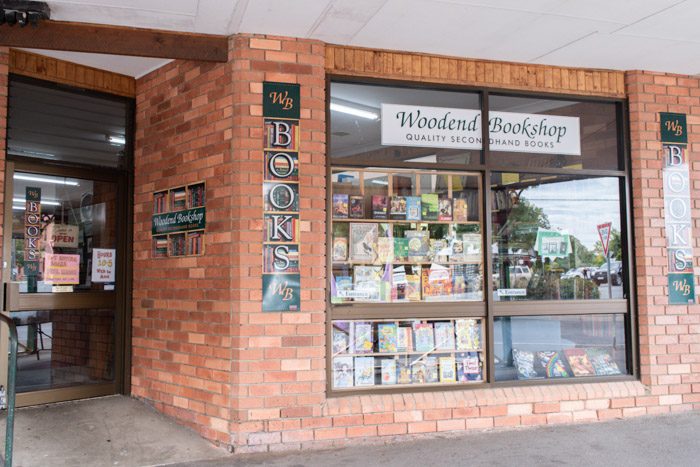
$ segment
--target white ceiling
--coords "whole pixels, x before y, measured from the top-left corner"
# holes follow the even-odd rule
[[[329,43],[423,52],[466,57],[568,66],[619,69],[643,69],[696,75],[700,73],[700,1],[681,0],[49,0],[53,19],[215,34],[259,33],[319,39]],[[89,54],[66,54],[54,51],[51,55],[139,77],[168,61],[126,57],[107,58]]]

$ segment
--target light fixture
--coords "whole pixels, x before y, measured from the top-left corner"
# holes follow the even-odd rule
[[[58,206],[61,204],[59,202],[52,200],[45,200],[43,199],[39,202],[43,205],[47,205]],[[21,198],[13,198],[13,202],[16,203],[21,203],[26,202],[26,200]]]
[[[126,141],[125,137],[124,136],[116,135],[110,135],[106,138],[110,144],[121,145],[125,145]]]
[[[25,209],[25,207],[23,206],[17,206],[13,205],[13,210],[20,210],[24,211]]]
[[[378,120],[380,116],[376,113],[371,111],[360,109],[355,107],[340,103],[331,101],[330,106],[330,110],[355,116],[371,120]]]
[[[15,173],[13,176],[14,179],[19,180],[39,182],[55,184],[71,186],[79,186],[78,182],[70,180],[65,180],[54,179],[29,175],[19,174]]]

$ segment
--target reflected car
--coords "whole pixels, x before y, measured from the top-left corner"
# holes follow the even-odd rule
[[[598,285],[608,283],[608,272],[607,264],[604,264],[601,266],[592,273],[592,280]],[[613,286],[618,286],[622,284],[622,264],[619,262],[611,262],[610,267],[612,279],[611,281]]]

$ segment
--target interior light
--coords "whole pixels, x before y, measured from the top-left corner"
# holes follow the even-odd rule
[[[384,180],[372,180],[371,183],[379,185],[388,186],[388,181]]]
[[[78,182],[70,180],[66,180],[54,179],[29,175],[19,174],[15,173],[13,176],[14,179],[19,180],[39,182],[55,184],[71,186],[79,186]]]
[[[119,145],[125,145],[126,141],[125,137],[123,136],[113,136],[109,135],[108,138],[109,143]]]
[[[54,200],[45,200],[43,199],[39,202],[43,205],[49,205],[58,206],[61,204],[60,203]],[[13,202],[16,203],[22,203],[26,201],[25,199],[19,198],[13,198]]]
[[[330,102],[330,110],[351,115],[371,120],[376,120],[380,117],[377,113],[365,110],[334,102]]]
[[[23,206],[17,206],[13,205],[13,210],[23,210],[21,211],[25,210],[25,207]]]

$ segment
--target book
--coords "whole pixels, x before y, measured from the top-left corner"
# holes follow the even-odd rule
[[[452,238],[450,247],[450,261],[459,261],[463,260],[464,256],[464,247],[463,240],[461,239]]]
[[[347,237],[334,237],[333,240],[332,257],[333,261],[346,261],[348,258],[348,241]]]
[[[348,218],[349,210],[349,198],[347,194],[333,194],[332,201],[332,217],[339,219]]]
[[[333,296],[334,297],[333,302],[337,303],[341,303],[348,300],[352,298],[353,293],[353,278],[350,276],[335,276],[334,281],[335,284]]]
[[[406,280],[405,267],[401,265],[394,267],[392,271],[392,280],[391,301],[407,301],[406,292]]]
[[[513,363],[516,368],[518,380],[522,380],[539,378],[543,377],[535,371],[535,357],[534,353],[530,351],[521,350],[513,348],[512,352],[513,356]]]
[[[456,222],[468,222],[468,207],[467,200],[462,198],[455,198],[451,201],[453,201],[453,220]]]
[[[431,352],[434,350],[435,346],[433,327],[432,323],[414,323],[413,327],[415,343],[415,350],[419,352]]]
[[[452,204],[452,200],[446,197],[439,197],[438,204],[439,211],[438,214],[438,220],[445,221],[449,221],[453,220]]]
[[[451,252],[449,249],[448,241],[444,239],[430,239],[429,242],[430,246],[429,255],[433,262],[443,263],[448,262],[449,255]]]
[[[355,357],[354,366],[354,381],[356,387],[369,386],[375,386],[375,380],[374,357]]]
[[[479,350],[481,346],[481,328],[479,320],[473,319],[457,319],[455,322],[456,344],[457,350]]]
[[[436,350],[455,350],[455,337],[454,326],[452,322],[434,322],[435,346]]]
[[[535,355],[537,364],[542,368],[537,372],[544,374],[547,378],[570,377],[570,374],[560,353],[555,351],[538,351]]]
[[[575,377],[586,376],[591,376],[595,375],[595,371],[584,349],[574,348],[570,348],[564,350],[569,365]]]
[[[402,196],[392,196],[390,204],[390,218],[397,220],[405,220],[407,213],[407,206],[406,197]]]
[[[412,380],[411,377],[411,366],[407,357],[397,359],[397,384],[410,384]]]
[[[380,266],[355,266],[353,270],[353,298],[358,300],[379,301],[382,297],[383,268]]]
[[[457,378],[458,382],[481,381],[481,368],[479,354],[476,352],[466,352],[456,354],[457,374]]]
[[[374,263],[377,258],[377,242],[379,234],[378,224],[374,223],[350,223],[349,230],[349,240],[350,258],[352,262],[369,263]]]
[[[465,233],[462,235],[463,247],[463,259],[466,261],[482,261],[481,246],[482,239],[480,233]]]
[[[397,348],[396,346],[398,352],[412,352],[413,350],[412,328],[404,326],[399,326],[397,329]]]
[[[394,239],[391,237],[379,237],[377,240],[377,262],[383,264],[390,263],[394,263]]]
[[[594,369],[596,375],[605,376],[622,374],[616,362],[612,358],[609,352],[603,349],[595,348],[588,348],[586,353]]]
[[[449,267],[444,266],[434,263],[428,268],[426,267],[422,269],[422,288],[423,300],[427,301],[439,299],[449,299],[452,293],[452,286],[451,271]]]
[[[364,196],[354,195],[349,197],[349,218],[357,218],[361,219],[365,217],[364,210]]]
[[[408,238],[400,237],[394,237],[394,255],[395,261],[408,261]]]
[[[412,274],[406,274],[406,285],[405,287],[407,300],[413,302],[417,302],[421,301],[421,266],[412,267]]]
[[[350,335],[349,330],[350,322],[345,321],[345,322],[333,322],[332,343],[332,348],[333,354],[345,353],[349,352],[350,339]]]
[[[393,353],[397,352],[397,325],[394,323],[383,323],[378,325],[378,352],[383,353]]]
[[[440,382],[456,382],[455,363],[455,357],[439,357],[439,378]]]
[[[455,299],[465,298],[464,295],[467,291],[468,285],[468,278],[467,271],[466,267],[470,265],[450,265],[452,281],[452,294]]]
[[[429,232],[427,231],[409,230],[405,232],[405,236],[408,240],[408,257],[409,261],[420,261],[429,255]]]
[[[422,220],[438,220],[439,216],[439,201],[438,194],[432,193],[421,194],[421,216]]]
[[[342,357],[335,357],[333,360],[333,388],[346,388],[353,387],[353,357],[349,356],[344,356]]]
[[[439,380],[439,376],[438,361],[437,357],[431,356],[427,356],[429,357],[425,357],[426,377],[426,383],[437,383]]]
[[[371,202],[372,200],[372,217],[375,219],[388,219],[388,197],[381,195],[372,195]]]
[[[353,353],[357,354],[368,353],[372,353],[373,347],[372,324],[368,322],[355,322],[353,329]]]
[[[412,363],[411,368],[411,382],[414,384],[422,384],[426,383],[426,367],[425,362],[421,359],[417,359]]]
[[[421,198],[417,196],[407,196],[406,199],[406,220],[421,220]]]
[[[397,383],[397,371],[396,360],[392,358],[388,359],[381,359],[381,385],[393,385]]]

